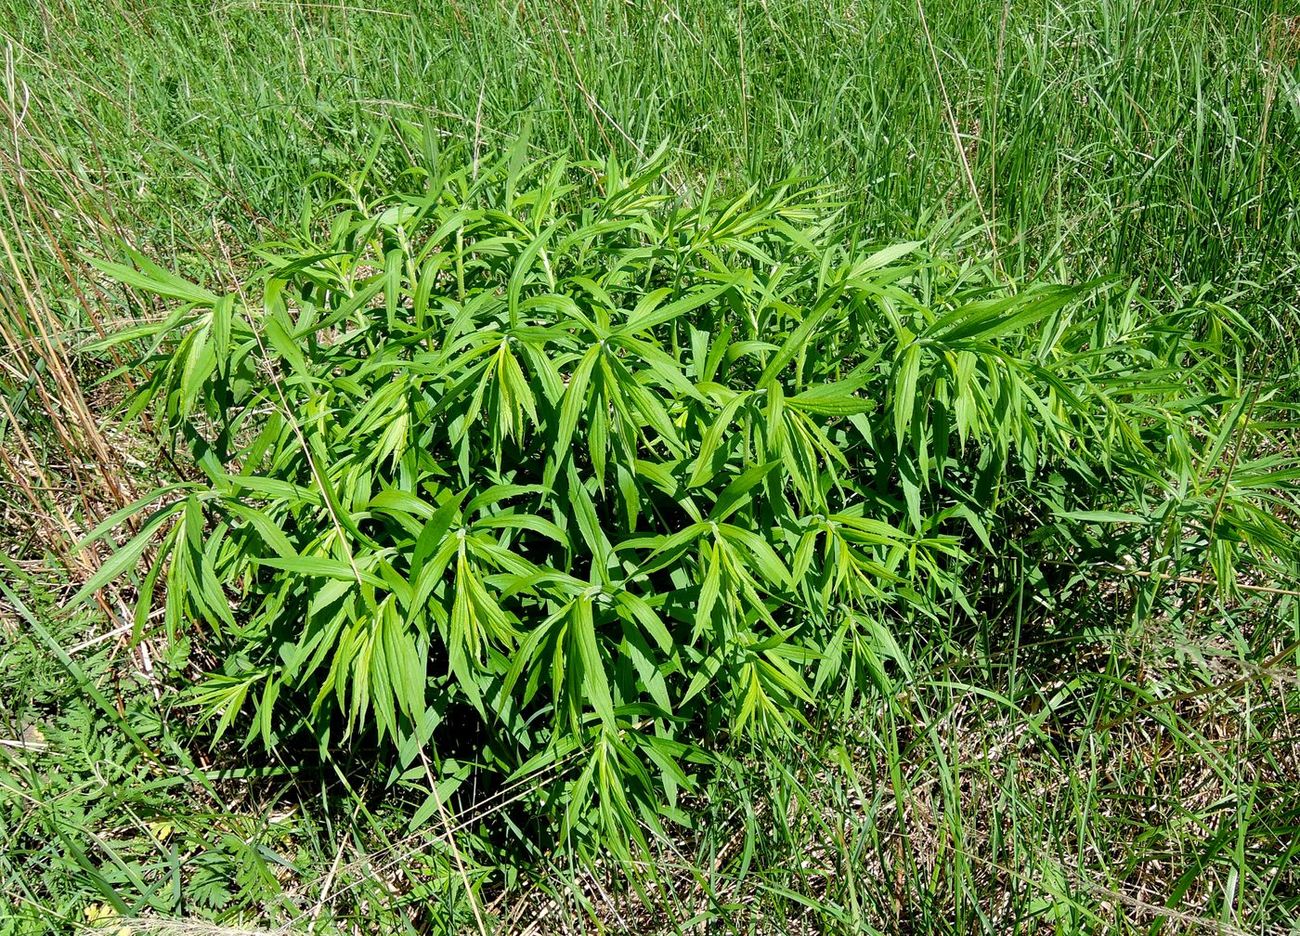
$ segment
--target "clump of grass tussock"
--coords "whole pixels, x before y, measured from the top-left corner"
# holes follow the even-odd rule
[[[1296,587],[1294,488],[1300,107],[1295,20],[1275,2],[926,3],[596,4],[577,10],[471,0],[425,8],[369,3],[132,4],[116,0],[0,1],[4,47],[0,173],[0,489],[14,562],[3,565],[4,721],[15,738],[37,725],[44,751],[2,746],[0,898],[0,932],[64,931],[101,912],[346,930],[624,930],[1199,932],[1294,928]],[[922,310],[1043,292],[1046,283],[1117,279],[1069,298],[1069,313],[994,339],[1030,391],[1061,375],[1080,409],[1033,411],[1005,448],[1004,481],[982,489],[955,445],[935,464],[943,357],[926,347],[911,427],[899,419],[901,361],[848,395],[877,407],[858,415],[813,414],[887,523],[912,536],[917,514],[961,549],[887,583],[872,630],[834,663],[834,631],[810,629],[790,665],[816,691],[778,705],[790,729],[737,730],[744,698],[725,678],[700,689],[667,734],[693,750],[671,815],[659,777],[634,785],[632,820],[660,867],[604,851],[609,814],[579,809],[574,755],[540,778],[507,775],[525,753],[603,721],[576,675],[569,727],[547,719],[544,680],[510,725],[511,749],[482,764],[483,726],[514,711],[454,712],[428,738],[438,756],[394,779],[375,744],[407,730],[411,714],[372,669],[338,671],[367,694],[335,706],[310,679],[259,682],[236,707],[231,694],[298,634],[299,618],[260,604],[268,583],[306,589],[300,572],[273,567],[227,511],[253,508],[324,528],[331,508],[219,492],[204,442],[242,449],[265,409],[226,429],[205,377],[221,325],[133,371],[94,340],[174,313],[169,270],[231,302],[238,339],[265,338],[263,263],[300,260],[282,296],[295,337],[305,295],[321,308],[389,277],[387,262],[429,242],[393,193],[422,196],[462,174],[448,202],[532,217],[502,194],[498,152],[528,126],[520,167],[565,153],[582,163],[575,192],[600,188],[606,153],[635,166],[664,138],[675,152],[646,244],[677,256],[658,208],[722,207],[798,173],[829,188],[839,215],[811,240],[860,258],[905,239],[926,242],[885,270]],[[128,528],[78,550],[80,538],[159,480],[187,482],[184,530],[160,553]],[[518,397],[485,396],[484,426],[518,403],[509,431],[470,438],[477,485],[513,445],[543,471],[555,417],[531,383],[536,422]],[[57,610],[104,559],[124,572],[136,548],[160,570],[137,616],[107,593],[94,622]],[[471,234],[467,284],[507,295],[524,234],[499,216]],[[356,334],[325,329],[303,355],[312,379],[288,378],[289,410],[322,392]],[[203,701],[228,738],[206,751],[170,689],[226,666]],[[321,462],[347,502],[362,487],[346,433],[334,435]],[[168,445],[114,407],[149,378]],[[695,458],[696,430],[726,402],[665,395]],[[718,260],[802,311],[809,291],[782,296],[771,266],[723,251]],[[122,239],[150,260],[123,289],[84,258],[122,258]],[[362,341],[405,354],[379,289]],[[760,602],[784,627],[811,599],[774,587]],[[356,526],[388,566],[406,547],[365,517]],[[384,384],[373,371],[360,392],[332,385],[328,397],[364,423],[359,400]],[[545,823],[567,812],[587,860],[573,862]],[[406,327],[420,271],[399,270],[394,323]],[[303,460],[288,457],[256,476],[304,485]],[[800,270],[801,250],[776,233],[757,245]],[[562,491],[534,514],[573,535]],[[286,374],[274,341],[246,383]],[[664,351],[695,382],[691,332]],[[906,338],[864,329],[855,339],[896,356]],[[570,458],[593,479],[585,412]],[[483,585],[530,627],[498,570]],[[520,281],[521,302],[552,286],[535,263]],[[762,537],[786,528],[747,507],[737,513]],[[388,460],[367,481],[400,488],[410,478]],[[763,306],[748,284],[719,295],[742,310]],[[608,663],[623,651],[602,619],[597,652]],[[674,706],[689,690],[684,667],[663,677]],[[741,460],[690,490],[707,502]],[[615,456],[597,509],[622,497]],[[201,303],[175,321],[177,338],[211,310]],[[826,362],[800,361],[796,396]],[[612,687],[645,688],[611,662]],[[552,208],[565,218],[585,203],[572,192]],[[509,539],[536,561],[534,529]],[[624,788],[624,759],[600,795]],[[152,583],[125,575],[121,598]],[[875,435],[851,444],[856,415]],[[851,334],[833,349],[852,362]],[[601,512],[601,531],[628,532]],[[462,473],[457,452],[436,463]]]
[[[1195,298],[1169,311],[1104,283],[1075,288],[1031,281],[1007,291],[990,265],[952,261],[916,242],[868,249],[835,206],[790,186],[693,201],[672,193],[661,164],[528,162],[523,143],[499,160],[441,157],[411,169],[421,188],[366,204],[358,181],[290,240],[259,250],[266,268],[224,295],[175,276],[142,256],[97,266],[131,286],[169,299],[175,310],[99,346],[147,349],[133,414],[149,411],[192,462],[194,479],[164,487],[99,527],[92,541],[133,515],[139,531],[82,589],[83,596],[131,570],[142,551],[160,544],[138,581],[138,622],[160,601],[170,638],[193,633],[222,665],[190,697],[218,736],[238,726],[246,743],[280,751],[307,734],[325,760],[357,743],[389,745],[399,760],[384,783],[411,802],[410,829],[455,840],[449,802],[481,831],[470,861],[507,838],[534,862],[576,853],[594,868],[613,857],[635,877],[658,848],[708,847],[721,890],[751,886],[758,829],[777,827],[776,857],[824,830],[826,772],[805,770],[800,757],[833,753],[851,781],[831,784],[841,798],[866,775],[853,851],[814,857],[895,878],[891,905],[840,892],[827,866],[789,868],[824,919],[900,921],[907,911],[997,928],[1025,914],[1101,925],[1096,890],[1142,882],[1138,842],[1121,837],[1122,874],[1091,861],[1108,823],[1130,820],[1094,805],[1108,785],[1097,747],[1122,696],[1162,710],[1161,689],[1106,664],[1106,692],[1052,660],[997,688],[1002,643],[1032,657],[1031,631],[1079,640],[1078,608],[1118,564],[1130,575],[1120,614],[1186,623],[1190,581],[1196,606],[1290,599],[1289,589],[1255,585],[1295,570],[1293,458],[1267,450],[1268,430],[1292,416],[1276,386],[1242,387],[1237,362],[1251,326],[1229,307]],[[751,796],[744,846],[738,855],[692,814]],[[854,724],[865,709],[883,721],[849,745],[825,746],[830,726]],[[1147,803],[1170,784],[1140,759],[1110,763],[1143,781]],[[1067,835],[1056,813],[1020,803],[1053,794],[1078,826]],[[510,814],[469,794],[478,783],[514,803]],[[775,803],[756,809],[755,780],[768,772]],[[1148,724],[1185,740],[1178,712]],[[1065,782],[1068,764],[1091,773],[1084,787]],[[560,851],[531,844],[536,835],[558,837]],[[706,888],[702,913],[726,901]],[[991,884],[1017,896],[990,903]],[[1186,898],[1200,871],[1174,887]]]

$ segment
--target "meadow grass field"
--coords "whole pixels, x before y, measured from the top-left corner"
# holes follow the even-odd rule
[[[1300,47],[1300,12],[1278,0],[1001,0],[517,2],[0,0],[0,345],[0,933],[117,933],[1300,933]]]

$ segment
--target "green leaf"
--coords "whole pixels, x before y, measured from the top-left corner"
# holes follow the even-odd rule
[[[262,558],[254,560],[257,565],[286,571],[305,576],[322,577],[368,584],[382,588],[386,587],[383,579],[371,573],[358,569],[346,561],[320,557],[299,555],[288,557]]]
[[[113,552],[81,587],[67,603],[67,607],[76,607],[92,597],[100,590],[134,568],[138,560],[159,528],[169,519],[183,511],[188,501],[182,500],[167,507],[157,513],[146,522],[138,533],[124,545]]]
[[[581,598],[574,604],[570,633],[577,643],[577,653],[582,669],[582,684],[593,709],[604,724],[612,729],[616,726],[612,698],[606,673],[597,643],[590,599]]]
[[[736,274],[712,286],[694,290],[666,305],[656,308],[647,308],[633,313],[623,325],[614,334],[633,334],[647,331],[680,317],[687,313],[718,299],[721,295],[747,279],[747,274]]]
[[[709,515],[709,519],[721,522],[748,502],[748,494],[768,477],[774,469],[782,463],[778,459],[758,465],[751,466],[731,480],[719,495]]]
[[[568,456],[580,413],[587,403],[587,390],[590,377],[600,351],[600,346],[593,346],[583,356],[571,376],[562,398],[558,428],[545,483],[550,484]]]
[[[921,362],[922,346],[913,341],[903,351],[897,364],[894,385],[894,428],[897,441],[900,449],[905,445],[909,437],[911,425],[917,402],[917,389]]]
[[[103,273],[128,286],[161,296],[196,304],[207,305],[217,301],[217,295],[145,261],[139,254],[131,254],[138,266],[145,265],[148,269],[137,269],[120,264],[89,257],[90,264]]]
[[[537,257],[557,228],[559,222],[554,222],[530,242],[520,255],[513,269],[509,280],[507,301],[510,326],[513,330],[518,325],[519,307],[519,299],[526,279]]]
[[[1112,524],[1123,524],[1123,523],[1144,525],[1152,522],[1150,518],[1124,512],[1105,510],[1077,510],[1069,511],[1055,510],[1055,514],[1062,519],[1091,523]]]

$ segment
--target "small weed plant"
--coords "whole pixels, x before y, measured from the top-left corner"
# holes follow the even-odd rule
[[[336,180],[346,196],[305,212],[298,238],[260,248],[261,267],[222,295],[174,276],[141,256],[100,268],[131,288],[167,299],[167,317],[112,336],[104,345],[132,351],[141,382],[129,416],[150,410],[192,467],[188,479],[154,492],[91,533],[102,540],[131,516],[136,532],[83,588],[85,596],[126,575],[138,591],[137,628],[161,604],[168,634],[194,633],[218,665],[189,696],[213,731],[269,746],[308,736],[324,756],[351,736],[393,751],[395,783],[438,780],[418,824],[471,775],[527,780],[534,814],[554,817],[562,837],[630,846],[686,815],[681,798],[711,764],[742,745],[805,732],[818,718],[855,711],[864,696],[905,708],[910,654],[957,611],[976,619],[996,596],[1001,564],[1106,560],[1140,573],[1140,595],[1191,575],[1228,594],[1249,570],[1268,576],[1293,562],[1291,457],[1261,444],[1278,409],[1269,389],[1248,385],[1239,363],[1251,329],[1227,308],[1198,297],[1156,308],[1114,283],[1010,285],[960,244],[866,243],[827,196],[794,183],[733,196],[672,194],[661,157],[644,164],[528,162],[522,145],[495,163],[438,161],[408,174],[411,190],[367,202],[360,180]]]

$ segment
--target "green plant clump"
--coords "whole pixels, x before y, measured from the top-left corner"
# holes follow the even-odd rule
[[[219,735],[234,727],[270,747],[305,734],[326,754],[347,735],[393,745],[399,781],[438,776],[438,802],[472,772],[536,779],[536,810],[559,817],[562,835],[628,843],[682,815],[680,800],[710,759],[745,741],[796,733],[820,714],[849,711],[866,693],[903,706],[910,642],[924,641],[938,609],[978,616],[1001,563],[1027,551],[1060,559],[1159,555],[1172,572],[1205,564],[1228,589],[1243,564],[1290,562],[1293,539],[1257,485],[1219,489],[1202,478],[1227,450],[1252,451],[1241,435],[1270,399],[1245,391],[1234,361],[1248,328],[1224,308],[1201,300],[1160,312],[1111,284],[1006,286],[990,264],[915,243],[864,245],[824,196],[794,184],[688,201],[670,192],[661,158],[629,172],[615,163],[525,162],[521,146],[497,163],[417,169],[413,191],[368,203],[353,193],[304,216],[299,240],[262,249],[265,266],[222,296],[178,278],[136,254],[133,266],[100,265],[127,285],[173,301],[169,316],[112,337],[109,344],[143,349],[144,381],[130,414],[152,407],[197,470],[127,510],[143,525],[82,590],[87,595],[133,568],[149,546],[136,623],[161,599],[171,634],[197,627],[220,666],[192,695]],[[1284,456],[1265,456],[1237,469],[1282,482]]]

